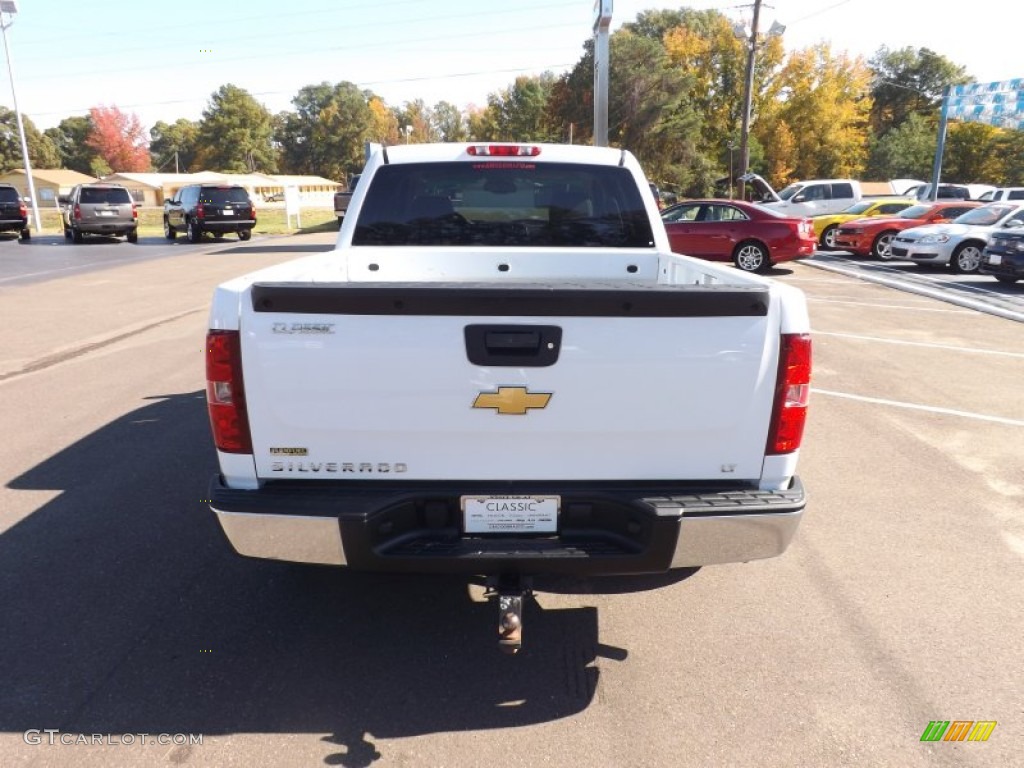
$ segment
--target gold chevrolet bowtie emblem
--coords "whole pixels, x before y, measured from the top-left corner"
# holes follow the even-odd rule
[[[472,408],[495,408],[498,414],[510,414],[523,415],[533,408],[545,408],[553,394],[549,393],[531,393],[524,387],[499,387],[497,391],[478,394],[473,404]]]

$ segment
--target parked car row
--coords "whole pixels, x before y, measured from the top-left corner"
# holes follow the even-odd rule
[[[902,231],[927,224],[948,222],[982,204],[969,201],[947,201],[942,202],[916,204],[904,209],[894,216],[879,216],[868,219],[860,218],[846,221],[836,231],[834,247],[862,257],[873,257],[880,260],[893,259],[890,249],[893,238]]]
[[[164,236],[172,241],[183,231],[190,242],[197,243],[208,232],[218,239],[229,233],[235,233],[240,240],[249,240],[256,223],[256,209],[245,188],[237,185],[196,185],[184,186],[164,203],[163,220]],[[117,184],[93,183],[76,185],[68,194],[59,197],[64,238],[75,243],[82,243],[87,235],[125,237],[128,242],[135,243],[138,239],[138,210],[127,188]],[[30,235],[27,225],[27,212],[14,187],[8,192],[0,184],[0,231],[17,228],[26,240]]]
[[[861,256],[870,256],[881,260],[904,259],[919,265],[945,266],[955,273],[976,273],[991,274],[1004,282],[1014,282],[1022,277],[1020,262],[1024,262],[1024,247],[1017,246],[1024,241],[1024,200],[1016,201],[1007,200],[987,203],[968,201],[926,203],[910,207],[893,217],[856,219],[845,223],[837,231],[835,240],[836,248]]]

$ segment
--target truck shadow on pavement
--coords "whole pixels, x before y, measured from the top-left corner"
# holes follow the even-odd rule
[[[54,727],[70,733],[148,734],[325,733],[326,765],[365,766],[381,756],[371,740],[459,730],[515,727],[573,716],[588,707],[598,683],[597,657],[625,658],[626,651],[599,646],[596,607],[546,609],[534,601],[526,607],[523,652],[512,658],[497,651],[497,607],[472,596],[466,578],[381,575],[245,559],[234,554],[202,498],[216,465],[202,392],[160,396],[49,458],[9,483],[12,490],[61,492],[0,535],[0,558],[7,576],[0,584],[0,680],[0,730],[13,733]]]

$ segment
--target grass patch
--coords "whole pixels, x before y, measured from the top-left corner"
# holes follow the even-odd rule
[[[303,210],[301,215],[302,229],[295,227],[296,220],[293,216],[290,229],[286,220],[285,209],[281,208],[257,208],[257,223],[253,234],[293,234],[336,231],[337,226],[333,208],[311,208]],[[163,236],[162,208],[139,208],[139,236]],[[59,213],[52,209],[40,210],[40,216],[43,234],[62,234],[63,230]],[[29,220],[32,227],[32,216],[30,211]]]

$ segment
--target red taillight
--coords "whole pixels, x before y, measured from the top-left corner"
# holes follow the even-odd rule
[[[784,334],[781,338],[779,368],[775,398],[766,451],[768,455],[791,453],[799,449],[805,424],[810,385],[812,355],[811,350],[811,337],[807,334]]]
[[[536,146],[508,145],[472,145],[467,148],[467,153],[472,156],[512,157],[527,156],[533,157],[539,155],[541,151],[540,147]]]
[[[24,218],[28,216],[27,208],[24,202],[21,202],[19,206],[20,216]]]
[[[253,453],[246,408],[242,375],[239,331],[214,330],[207,333],[206,360],[207,398],[210,420],[215,443],[218,450],[229,453]]]
[[[81,219],[81,210],[79,205],[75,203],[73,210],[73,215],[74,219],[79,220]]]
[[[137,221],[138,217],[138,212],[136,207],[133,203],[132,208],[132,214],[133,220]]]
[[[201,219],[205,218],[205,213],[203,204],[197,204],[195,212],[196,218]]]

